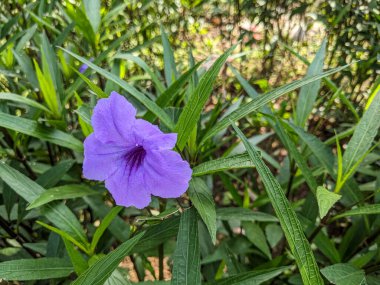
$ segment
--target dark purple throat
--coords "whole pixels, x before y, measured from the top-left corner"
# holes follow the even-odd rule
[[[126,153],[125,158],[127,162],[127,165],[130,169],[130,174],[133,170],[137,170],[140,167],[144,160],[146,153],[145,148],[144,150],[143,146],[138,145]]]

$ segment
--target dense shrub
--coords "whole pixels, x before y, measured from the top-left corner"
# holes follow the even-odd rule
[[[379,11],[375,1],[157,1],[45,1],[5,0],[0,4],[0,282],[20,284],[117,284],[255,284],[379,284],[380,180],[379,149],[380,103],[378,71]]]

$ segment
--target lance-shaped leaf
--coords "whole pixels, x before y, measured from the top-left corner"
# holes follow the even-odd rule
[[[267,93],[262,95],[248,103],[240,107],[220,121],[211,129],[207,133],[203,138],[201,143],[202,143],[230,125],[232,121],[236,121],[241,119],[245,117],[251,113],[258,110],[265,105],[273,100],[277,99],[283,95],[295,90],[305,85],[345,69],[348,65],[332,69],[317,75],[309,77],[305,77],[304,79],[292,82]]]
[[[66,277],[70,275],[73,271],[73,267],[70,262],[65,259],[55,258],[40,258],[38,259],[24,259],[8,261],[0,263],[0,277],[5,280],[21,281],[36,280],[41,280],[59,278]]]
[[[169,129],[173,129],[174,127],[173,123],[167,113],[154,102],[148,98],[145,94],[137,90],[136,88],[124,81],[120,78],[112,73],[99,67],[90,61],[68,50],[61,48],[66,52],[83,63],[87,65],[94,70],[106,78],[115,83],[125,90],[132,96],[140,102],[150,111],[158,117]]]
[[[177,239],[177,246],[173,256],[172,285],[197,285],[201,284],[200,267],[200,253],[199,242],[198,225],[197,214],[194,208],[186,210],[182,213],[180,223]]]
[[[74,281],[72,284],[75,285],[103,285],[107,279],[113,272],[118,266],[123,259],[130,253],[133,248],[139,241],[143,236],[144,232],[139,234],[120,245],[117,249],[113,251],[97,261]]]
[[[348,144],[343,156],[343,178],[348,177],[347,178],[353,174],[358,166],[359,166],[357,162],[364,160],[365,155],[370,148],[373,141],[378,132],[380,125],[380,90],[372,101],[369,107],[361,119],[356,127],[353,135],[351,139]]]
[[[305,124],[314,106],[318,93],[320,86],[321,79],[320,79],[301,87],[297,103],[296,116],[296,121],[297,125],[302,127],[306,125]],[[326,40],[323,41],[314,59],[310,65],[307,72],[306,76],[311,76],[320,74],[323,70],[323,65],[325,56],[326,46]]]
[[[304,235],[302,226],[297,216],[285,195],[283,190],[258,153],[249,143],[243,133],[233,124],[235,130],[239,137],[243,142],[262,180],[270,200],[279,220],[292,253],[298,266],[304,284],[311,285],[322,285],[324,284],[318,267],[310,245]]]
[[[190,182],[188,193],[192,202],[208,229],[212,240],[215,244],[216,240],[216,216],[215,205],[211,191],[203,180],[199,178],[193,178]]]
[[[230,54],[234,50],[235,46],[234,46],[227,50],[224,54],[218,58],[208,71],[204,74],[200,81],[183,110],[180,116],[176,125],[175,130],[178,134],[177,145],[181,151],[183,149],[193,130],[197,124],[201,114],[203,108],[210,96],[212,89],[214,83],[220,70]]]
[[[200,176],[217,172],[234,169],[255,167],[247,153],[243,153],[236,155],[232,156],[213,160],[202,163],[193,168],[193,176]]]
[[[51,128],[46,127],[40,124],[35,121],[15,116],[0,112],[0,127],[2,127],[18,132],[40,139],[46,141],[80,152],[84,151],[83,150],[83,146],[81,141],[70,135],[57,129]]]

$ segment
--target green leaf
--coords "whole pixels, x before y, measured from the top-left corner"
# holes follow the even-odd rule
[[[181,114],[175,127],[175,131],[178,133],[177,145],[180,150],[182,150],[187,142],[193,130],[196,126],[200,117],[203,108],[209,98],[212,91],[213,85],[215,81],[220,70],[225,62],[236,46],[234,46],[229,49],[221,56],[217,59],[210,69],[204,74],[189,100],[186,104]]]
[[[252,99],[254,99],[258,97],[259,95],[257,91],[250,85],[248,81],[244,78],[243,77],[232,65],[228,64],[228,66],[239,82],[243,88]]]
[[[320,275],[319,270],[310,245],[307,240],[303,232],[303,228],[285,195],[283,190],[278,182],[263,161],[260,156],[249,143],[243,133],[234,124],[232,125],[239,137],[243,142],[262,180],[270,200],[282,227],[292,253],[297,263],[304,284],[311,285],[315,285],[319,284],[323,285],[323,281]]]
[[[128,60],[129,60],[135,63],[140,67],[147,73],[148,73],[159,93],[163,93],[165,89],[165,87],[162,83],[157,76],[141,58],[132,54],[122,53],[124,54],[117,54],[113,57],[116,58]]]
[[[115,218],[118,214],[123,208],[119,206],[112,208],[109,212],[104,218],[99,226],[96,230],[93,237],[90,247],[90,252],[93,253],[100,239],[105,231]]]
[[[321,219],[324,218],[329,211],[338,200],[340,200],[341,196],[342,195],[337,194],[326,189],[325,187],[319,186],[317,189],[316,195],[319,209],[320,217]]]
[[[144,252],[155,248],[159,245],[165,242],[169,239],[173,237],[177,234],[179,225],[179,220],[180,220],[178,216],[174,216],[163,221],[157,225],[151,226],[147,228],[144,236],[133,250],[133,252]]]
[[[33,200],[27,208],[28,211],[34,208],[39,207],[48,203],[52,201],[77,198],[89,195],[95,195],[99,194],[98,192],[93,190],[87,186],[78,184],[71,184],[65,185],[49,189],[42,193],[37,199]]]
[[[36,31],[38,26],[35,24],[30,28],[25,31],[25,35],[20,39],[15,48],[16,53],[17,52],[20,52],[25,46],[26,43],[30,41],[30,40],[34,35]]]
[[[64,97],[64,93],[63,84],[60,72],[58,65],[58,60],[54,49],[52,44],[50,42],[44,31],[41,36],[42,42],[41,50],[42,62],[43,72],[45,76],[50,77],[54,87],[57,93],[56,98],[58,105],[60,111],[61,109],[61,101]]]
[[[96,45],[96,36],[93,28],[87,16],[82,9],[71,4],[69,3],[71,2],[66,1],[65,3],[67,8],[66,11],[70,18],[74,21],[76,25],[83,34],[88,41],[94,46]]]
[[[87,84],[90,88],[98,97],[99,98],[106,98],[109,96],[102,90],[94,83],[87,77],[76,69],[74,68],[71,69]]]
[[[36,181],[39,185],[46,189],[46,188],[50,188],[55,186],[72,167],[74,165],[75,161],[70,159],[66,160],[62,160],[55,165],[55,166],[51,167],[37,178]]]
[[[173,101],[186,83],[196,71],[202,62],[198,63],[183,74],[174,82],[161,94],[160,94],[156,100],[156,104],[162,108],[167,106]],[[154,114],[150,112],[148,112],[142,117],[146,120],[150,121],[150,122],[154,120],[155,118]]]
[[[216,134],[220,131],[226,128],[231,125],[231,121],[236,121],[241,119],[264,106],[268,103],[280,97],[305,85],[345,69],[348,65],[336,68],[335,68],[315,76],[305,78],[301,80],[295,81],[271,91],[267,93],[262,95],[248,103],[240,107],[217,123],[213,128],[211,128],[203,138],[201,144]]]
[[[83,2],[86,14],[89,21],[92,27],[93,32],[96,34],[99,28],[99,27],[101,20],[101,16],[100,12],[101,6],[100,0],[84,0]]]
[[[39,109],[44,111],[50,114],[52,114],[52,113],[49,109],[37,102],[31,99],[12,93],[0,92],[0,100],[6,100],[20,103]]]
[[[66,239],[74,244],[84,252],[88,254],[89,253],[88,248],[88,244],[84,245],[80,242],[75,239],[64,231],[61,230],[57,228],[44,223],[40,221],[37,221],[37,225],[38,224],[53,232],[54,232],[61,236],[62,238]]]
[[[221,158],[205,162],[198,165],[193,168],[193,176],[200,176],[222,171],[234,169],[247,168],[251,168],[255,167],[247,153],[243,153],[238,155],[230,156],[225,158]]]
[[[126,40],[132,36],[135,36],[138,28],[140,32],[145,31],[146,27],[141,28],[140,26],[137,27],[132,27],[124,34],[111,42],[106,50],[102,52],[95,58],[93,63],[96,64],[100,64],[103,60],[107,59],[108,55],[116,49],[118,49]],[[82,78],[78,78],[67,88],[66,92],[66,96],[64,102],[67,103],[74,94],[74,92],[78,90],[84,82],[80,79]],[[84,72],[84,76],[88,76],[91,72],[91,70],[86,70],[88,71]],[[142,47],[142,45],[140,45],[132,49],[137,49]],[[68,27],[71,26],[70,24]]]
[[[301,87],[296,107],[296,124],[301,127],[304,127],[307,120],[312,111],[315,102],[317,97],[320,86],[321,79],[320,79]],[[316,54],[314,59],[310,65],[307,72],[306,77],[308,77],[321,74],[323,71],[323,66],[325,57],[326,45],[326,39],[324,39],[317,53]]]
[[[272,224],[268,224],[265,228],[265,231],[268,242],[270,244],[271,248],[274,248],[283,237],[283,232],[281,228],[278,224],[270,223]]]
[[[275,277],[279,275],[290,268],[289,266],[279,267],[275,268],[260,270],[251,271],[238,274],[209,283],[206,284],[210,285],[229,285],[233,284],[258,285]]]
[[[338,92],[340,100],[343,102],[352,113],[357,121],[360,119],[358,114],[355,108],[352,103],[348,100],[343,92],[336,85],[333,81],[328,78],[322,78],[322,79],[328,88],[334,93]],[[298,53],[291,47],[282,42],[280,44],[290,51],[293,54],[305,64],[309,66],[310,66],[310,62],[304,57]]]
[[[196,285],[201,284],[200,251],[199,242],[198,227],[197,214],[194,208],[190,208],[182,213],[180,223],[177,239],[177,244],[176,249],[173,255],[172,285],[177,285],[192,284]]]
[[[130,227],[120,216],[116,216],[111,223],[108,228],[114,237],[120,241],[123,242],[129,239],[130,233]],[[95,196],[87,196],[83,198],[85,202],[89,205],[94,214],[94,218],[98,218],[103,219],[108,215],[111,209],[110,207],[106,206],[102,198],[97,195]]]
[[[211,191],[203,180],[199,178],[193,178],[190,182],[188,193],[191,201],[197,210],[200,216],[204,222],[210,234],[213,243],[215,244],[216,240],[216,213],[214,200]]]
[[[73,245],[70,241],[63,237],[61,238],[63,239],[66,249],[67,253],[70,258],[72,264],[76,273],[79,275],[85,271],[88,267],[88,263],[87,262],[79,251],[76,250]]]
[[[364,270],[361,270],[349,264],[340,263],[336,264],[321,269],[322,274],[333,284],[340,285],[367,285],[366,281],[365,274]]]
[[[33,67],[32,60],[23,52],[18,52],[14,50],[13,52],[15,57],[15,58],[19,64],[20,68],[28,81],[33,88],[39,88],[39,84]]]
[[[161,37],[164,50],[164,68],[165,78],[168,86],[170,86],[171,85],[173,81],[177,79],[178,75],[174,58],[174,54],[171,48],[167,35],[164,30],[163,26],[160,27],[161,31]]]
[[[36,61],[34,61],[34,65],[36,70],[36,73],[39,84],[40,89],[43,96],[44,100],[51,111],[54,115],[55,117],[59,117],[60,115],[60,109],[58,101],[58,99],[52,79],[50,74],[46,74],[42,73],[41,69]]]
[[[174,125],[169,116],[164,110],[159,107],[156,103],[149,99],[146,95],[139,91],[131,85],[121,79],[117,76],[108,71],[104,70],[88,60],[68,50],[61,48],[66,52],[83,63],[87,64],[91,68],[106,78],[120,86],[122,88],[144,105],[147,109],[157,116],[168,128],[173,129]]]
[[[278,219],[274,216],[266,213],[255,211],[245,208],[235,208],[232,207],[228,208],[218,208],[216,212],[217,214],[217,218],[223,220],[229,220],[250,221],[273,222],[278,222]]]
[[[28,135],[46,141],[71,149],[78,152],[83,152],[83,147],[82,142],[70,135],[57,129],[51,128],[46,127],[32,120],[27,119],[15,116],[0,112],[0,126],[8,129]]]
[[[335,242],[322,231],[320,231],[318,235],[315,237],[313,241],[318,249],[320,251],[328,258],[330,259],[331,263],[338,263],[342,260],[339,253],[335,246]]]
[[[266,238],[264,232],[258,224],[250,222],[243,222],[242,225],[245,231],[245,235],[249,240],[253,244],[269,258],[267,259],[272,259],[272,255],[271,255],[269,247],[266,241]]]
[[[376,215],[380,214],[380,204],[373,204],[371,205],[359,206],[359,207],[349,210],[341,214],[334,216],[332,220],[335,220],[343,217],[361,215]]]
[[[77,219],[68,207],[60,203],[51,203],[53,204],[48,204],[41,208],[41,212],[53,223],[59,228],[69,234],[78,241],[81,241],[83,244],[86,243],[86,238],[80,225]],[[30,202],[37,198],[45,191],[45,189],[18,171],[4,163],[0,163],[0,178],[14,190],[19,195],[29,202]]]
[[[296,161],[297,165],[301,171],[307,183],[311,190],[315,195],[317,187],[318,186],[316,180],[313,175],[307,164],[307,161],[298,150],[296,146],[284,129],[284,125],[276,118],[276,124],[275,128],[276,132],[279,136],[285,147],[290,153],[291,157]]]
[[[363,160],[367,151],[370,149],[371,145],[375,138],[378,132],[380,125],[380,120],[377,118],[380,118],[380,90],[372,101],[369,107],[361,119],[356,127],[353,135],[351,139],[348,144],[343,156],[343,177],[350,177],[355,171],[358,166],[357,162]]]
[[[72,284],[75,285],[103,285],[108,278],[118,266],[125,256],[129,254],[133,248],[140,240],[144,236],[144,232],[143,232],[125,242],[118,247],[113,251],[97,261],[74,281]]]
[[[40,258],[36,259],[24,259],[8,261],[0,263],[0,275],[2,279],[12,281],[42,280],[66,277],[70,275],[73,270],[72,266],[66,259],[54,258]]]
[[[313,135],[306,132],[301,128],[298,127],[291,124],[287,124],[286,126],[296,133],[303,142],[307,145],[314,155],[316,159],[320,162],[330,175],[334,179],[336,180],[336,177],[334,169],[334,156],[330,148]],[[351,204],[357,202],[361,200],[363,195],[360,192],[350,185],[353,182],[349,181],[351,183],[346,183],[343,189],[343,193],[342,200],[347,198],[348,203]]]

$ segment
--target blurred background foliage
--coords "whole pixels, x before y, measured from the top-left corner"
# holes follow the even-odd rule
[[[179,233],[179,221],[192,225],[195,213],[178,214],[192,202],[205,223],[198,223],[202,281],[221,284],[302,284],[300,271],[294,264],[299,261],[285,239],[283,226],[278,223],[261,179],[249,160],[242,142],[237,139],[226,118],[239,119],[239,127],[257,149],[279,182],[303,226],[305,234],[311,245],[325,282],[336,284],[380,284],[378,276],[380,260],[379,240],[380,226],[379,213],[380,172],[377,124],[379,116],[363,119],[373,100],[372,114],[379,115],[380,29],[380,8],[377,0],[295,1],[284,0],[260,1],[208,1],[196,0],[124,1],[2,0],[0,4],[0,168],[0,262],[40,258],[40,263],[0,264],[0,280],[39,280],[37,284],[67,284],[95,264],[100,271],[102,257],[144,229],[148,229],[147,234],[133,249],[124,248],[123,270],[113,271],[106,284],[128,284],[129,280],[135,281],[171,279],[175,246],[186,246]],[[159,122],[162,129],[167,130],[159,113],[153,113],[140,98],[145,96],[158,104],[175,124],[206,73],[214,68],[218,77],[209,84],[211,94],[200,117],[183,146],[182,154],[191,164],[198,178],[193,181],[205,196],[215,201],[217,222],[213,238],[209,236],[210,224],[205,221],[192,190],[178,201],[154,199],[150,208],[144,210],[112,208],[113,202],[103,185],[85,180],[81,177],[82,141],[92,130],[89,117],[97,98],[106,97],[113,89],[127,96],[147,120]],[[312,193],[317,193],[317,185],[323,185],[330,190],[342,188],[342,199],[331,208],[326,218],[318,217],[318,206]],[[352,65],[311,84],[281,89],[297,79],[346,65]],[[361,128],[373,128],[360,134],[370,145],[360,145],[360,152],[354,152],[349,148],[359,140],[350,139],[356,125],[361,123]],[[256,100],[263,94],[275,96],[245,115],[238,117],[240,109]],[[241,164],[219,167],[212,164],[213,159],[232,157]],[[86,60],[95,65],[82,74],[77,71]],[[13,267],[22,268],[20,275],[1,276]],[[51,199],[46,195],[35,202],[44,189],[55,190]],[[55,213],[72,218],[72,223],[52,217]],[[337,278],[339,272],[354,274],[351,279]],[[345,213],[367,205],[367,212]],[[349,178],[346,182],[339,179],[340,171]],[[186,282],[176,276],[172,284]],[[34,268],[46,268],[51,270],[39,273]],[[339,157],[340,145],[347,155]],[[350,154],[360,165],[349,162]],[[231,56],[226,51],[236,43]],[[118,257],[106,263],[117,265]],[[85,283],[84,277],[75,284],[103,284]]]

